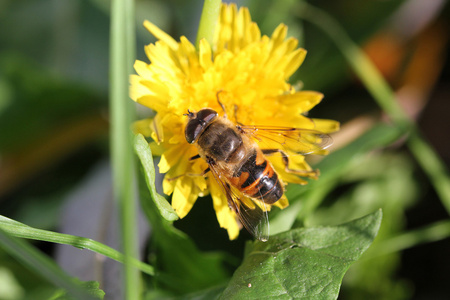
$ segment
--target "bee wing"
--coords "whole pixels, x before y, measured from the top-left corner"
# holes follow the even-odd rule
[[[267,209],[266,210],[264,201],[260,201],[263,207],[263,209],[254,202],[252,206],[245,204],[244,197],[248,199],[248,201],[254,201],[245,196],[231,185],[228,180],[220,175],[220,171],[215,166],[210,164],[210,169],[216,181],[218,182],[227,198],[228,204],[234,211],[245,228],[257,239],[263,241],[267,241],[269,237],[269,225]]]
[[[271,126],[261,126],[253,125],[251,126],[241,126],[241,129],[247,134],[259,142],[261,148],[280,148],[303,155],[315,153],[320,153],[320,151],[328,148],[332,143],[332,138],[327,134],[315,130],[289,127]]]

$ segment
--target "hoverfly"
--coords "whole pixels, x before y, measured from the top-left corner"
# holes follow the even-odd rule
[[[305,171],[289,169],[289,157],[285,150],[289,150],[304,155],[314,153],[331,146],[332,140],[329,135],[313,130],[297,128],[270,126],[253,126],[237,125],[228,119],[223,104],[218,101],[225,113],[223,117],[219,117],[218,113],[210,108],[204,108],[196,112],[188,111],[187,115],[188,121],[184,131],[187,142],[196,146],[199,153],[190,160],[203,158],[209,166],[200,176],[211,172],[227,197],[229,207],[234,211],[245,228],[256,238],[262,241],[267,241],[269,234],[269,225],[266,204],[271,205],[278,201],[284,194],[284,185],[274,168],[266,156],[271,154],[280,153],[287,172],[301,174]],[[268,140],[272,144],[276,143],[279,147],[262,150],[256,141]],[[249,198],[253,201],[242,201]]]

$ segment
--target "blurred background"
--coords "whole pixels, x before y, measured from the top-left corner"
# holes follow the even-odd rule
[[[114,247],[118,247],[115,209],[111,199],[108,123],[109,1],[1,0],[0,9],[0,214],[33,227],[89,237]],[[339,0],[333,1],[317,0],[309,2],[335,18],[348,34],[369,56],[393,89],[402,107],[418,125],[426,138],[448,167],[450,163],[450,70],[448,56],[450,20],[449,4],[443,0]],[[305,226],[338,224],[383,208],[384,216],[382,228],[376,242],[450,218],[426,175],[401,139],[384,147],[372,148],[353,158],[346,168],[345,175],[334,179],[321,204],[302,221]],[[345,147],[377,124],[390,122],[348,64],[329,36],[314,25],[301,19],[299,11],[300,0],[247,0],[237,2],[238,6],[247,6],[264,34],[270,35],[280,22],[289,25],[289,35],[298,38],[302,46],[308,50],[306,61],[292,79],[292,83],[300,83],[305,89],[322,91],[325,95],[323,102],[311,111],[310,116],[339,120],[343,129],[333,137],[335,142],[332,152]],[[450,241],[448,236],[433,242],[417,244],[403,251],[377,255],[373,252],[353,266],[345,277],[340,299],[449,299]],[[137,44],[137,59],[147,61],[143,46],[156,40],[142,27],[143,20],[148,19],[176,38],[184,35],[194,42],[203,0],[137,0],[136,4]],[[220,250],[230,255],[230,274],[241,261],[245,241],[251,237],[243,231],[237,241],[228,241],[226,232],[218,227],[210,198],[198,200],[190,215],[174,224],[192,238],[201,250]],[[69,273],[82,279],[100,281],[103,289],[111,291],[118,289],[118,264],[102,260],[91,253],[70,247],[38,242],[32,243],[56,260]],[[29,272],[0,248],[0,299],[23,299],[33,295],[48,295],[54,289],[36,274]],[[147,220],[141,219],[142,260],[148,258],[148,242],[151,232]],[[137,107],[139,118],[152,114],[146,108]]]

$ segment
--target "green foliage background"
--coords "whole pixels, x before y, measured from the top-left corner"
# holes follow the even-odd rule
[[[272,292],[276,296],[283,296],[270,274],[276,274],[285,281],[286,298],[303,297],[328,299],[372,299],[445,298],[449,296],[447,280],[450,246],[450,187],[446,167],[450,161],[450,148],[447,142],[450,123],[448,116],[449,70],[447,52],[449,37],[449,8],[445,1],[434,9],[428,1],[367,1],[345,0],[333,1],[257,0],[237,1],[238,5],[247,6],[264,34],[270,34],[281,21],[289,26],[289,35],[296,37],[309,52],[305,62],[292,80],[306,88],[325,93],[325,100],[310,113],[312,117],[337,119],[344,125],[329,156],[312,162],[321,172],[321,179],[306,186],[290,186],[287,193],[292,205],[283,211],[275,210],[270,214],[272,237],[268,244],[247,241],[251,238],[244,230],[237,241],[229,241],[224,230],[218,228],[210,198],[200,199],[187,217],[178,221],[159,190],[160,177],[154,174],[151,154],[140,136],[129,142],[129,151],[136,151],[136,180],[127,176],[135,193],[140,195],[139,208],[146,232],[139,236],[140,261],[130,259],[108,246],[110,241],[78,238],[73,232],[58,233],[67,221],[64,212],[71,195],[90,177],[99,164],[110,159],[110,138],[116,124],[109,98],[111,94],[110,78],[115,62],[110,58],[111,37],[110,0],[78,1],[5,1],[0,2],[0,171],[0,257],[0,299],[66,299],[71,295],[81,299],[98,298],[120,299],[133,293],[108,289],[110,278],[148,299],[180,297],[201,299],[253,297],[259,298]],[[175,38],[184,35],[195,42],[203,1],[198,0],[136,1],[136,58],[146,61],[143,46],[155,40],[141,25],[144,19],[150,20]],[[55,263],[59,249],[57,242],[99,253],[129,267],[125,273],[140,270],[138,279],[125,283],[118,274],[107,272],[103,259],[97,259],[101,271],[91,273],[80,283],[74,270],[61,270]],[[89,207],[68,215],[77,219],[73,228],[95,218],[99,228],[110,228],[111,222],[102,218],[102,210],[120,216],[112,195],[113,186],[110,182],[98,188],[110,191],[107,203],[97,212]],[[122,217],[123,230],[136,230],[136,217]],[[363,48],[387,80],[382,80],[363,54]],[[136,106],[138,119],[152,114],[146,108]],[[331,271],[328,280],[319,276],[321,267]],[[393,93],[402,100],[403,110],[394,102]],[[117,238],[113,248],[126,252]],[[429,4],[422,10],[412,2]],[[340,237],[349,244],[341,244],[332,239]],[[326,286],[332,291],[314,294]],[[404,89],[416,92],[402,97]],[[377,237],[370,248],[364,253],[378,231]],[[89,201],[96,202],[98,198],[90,196]]]

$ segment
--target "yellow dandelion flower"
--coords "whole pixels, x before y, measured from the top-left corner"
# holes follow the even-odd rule
[[[154,118],[136,122],[136,130],[151,137],[155,141],[150,144],[154,153],[162,156],[159,166],[161,172],[166,174],[163,184],[164,193],[172,196],[172,205],[181,219],[186,216],[199,196],[211,194],[219,225],[227,230],[230,239],[235,239],[239,233],[239,225],[234,211],[229,207],[227,198],[222,188],[212,176],[193,176],[189,174],[200,174],[209,167],[204,159],[188,160],[199,153],[196,146],[187,142],[185,136],[185,128],[188,121],[187,110],[196,112],[204,108],[210,108],[223,115],[222,103],[229,119],[237,124],[255,124],[263,126],[282,126],[315,130],[325,133],[336,131],[340,125],[336,121],[305,118],[306,113],[322,100],[323,94],[311,91],[295,91],[287,81],[303,62],[306,54],[305,50],[297,47],[297,40],[293,38],[286,38],[288,28],[282,24],[277,27],[271,36],[262,36],[256,23],[252,22],[248,9],[224,4],[223,3],[212,46],[205,40],[201,40],[197,49],[183,35],[178,42],[147,20],[143,25],[158,39],[157,43],[146,46],[145,50],[150,62],[136,61],[134,66],[138,75],[131,75],[131,84],[130,95],[133,100],[152,109],[157,113]],[[284,183],[306,184],[306,181],[297,175],[287,171],[283,162],[279,155],[273,155],[268,158]],[[294,155],[289,158],[289,169],[303,170],[302,176],[314,178],[318,176],[306,162],[303,155]],[[284,196],[273,205],[283,208],[289,204]],[[259,146],[267,148],[267,144]],[[266,210],[271,209],[268,204]]]

